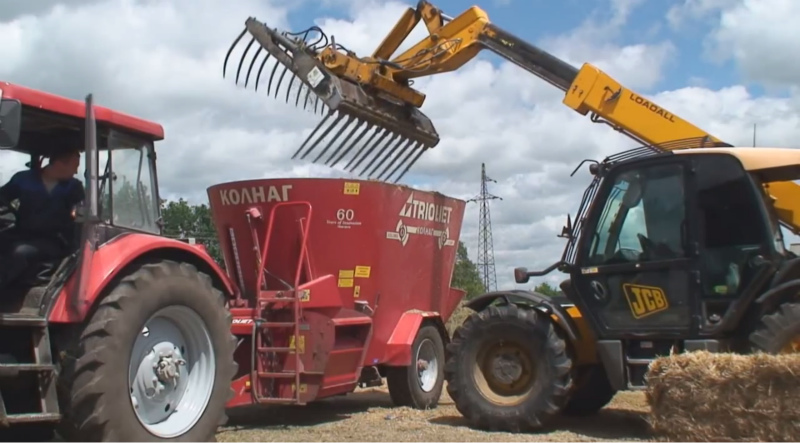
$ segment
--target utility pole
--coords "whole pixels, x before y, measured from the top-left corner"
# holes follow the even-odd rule
[[[489,206],[489,200],[502,199],[489,193],[487,183],[497,181],[490,178],[486,175],[485,163],[481,164],[481,191],[479,196],[467,201],[470,202],[479,202],[480,206],[479,223],[479,235],[478,256],[476,264],[481,275],[481,279],[486,291],[493,291],[497,289],[497,283],[493,250],[493,246],[491,220]]]

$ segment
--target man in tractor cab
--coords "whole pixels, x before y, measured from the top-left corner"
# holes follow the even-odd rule
[[[4,185],[0,188],[0,207],[9,207],[14,200],[18,200],[19,206],[14,211],[16,220],[13,228],[0,233],[0,288],[8,287],[14,283],[32,266],[45,261],[57,260],[68,255],[71,251],[74,235],[76,206],[84,199],[84,190],[83,183],[75,177],[79,169],[81,152],[80,143],[72,139],[65,148],[53,150],[45,167],[39,169],[33,161],[30,169],[18,172]]]

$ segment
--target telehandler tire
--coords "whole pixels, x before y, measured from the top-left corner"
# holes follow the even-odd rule
[[[231,382],[239,366],[234,362],[235,339],[230,330],[232,317],[225,305],[224,295],[212,286],[210,277],[189,264],[165,260],[156,263],[144,264],[118,282],[89,315],[69,358],[65,362],[59,398],[65,416],[59,433],[72,441],[214,441],[217,428],[226,421],[225,406],[233,394]]]
[[[791,353],[800,352],[800,303],[784,303],[773,312],[762,317],[756,329],[751,333],[749,338],[751,345],[752,351],[773,354]]]
[[[391,399],[396,406],[406,406],[418,409],[432,409],[437,407],[442,393],[444,382],[444,369],[445,354],[443,341],[438,329],[432,325],[424,325],[419,329],[411,348],[411,365],[404,367],[388,367],[387,372],[387,382]]]
[[[588,416],[596,413],[609,404],[616,394],[616,392],[611,386],[604,367],[600,364],[593,365],[579,368],[575,380],[576,385],[571,394],[568,402],[562,411],[563,415],[574,416]]]
[[[456,330],[448,347],[445,374],[448,385],[447,389],[457,409],[473,427],[494,431],[521,432],[541,429],[560,412],[567,402],[571,385],[571,359],[567,353],[566,343],[550,318],[536,310],[510,304],[489,307],[472,315]]]

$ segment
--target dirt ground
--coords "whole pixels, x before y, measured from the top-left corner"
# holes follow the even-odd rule
[[[417,442],[520,441],[651,441],[645,419],[648,409],[643,393],[623,392],[617,395],[611,404],[595,416],[583,418],[559,418],[550,432],[531,434],[491,433],[469,429],[445,392],[437,409],[425,411],[393,407],[386,388],[372,388],[357,391],[350,395],[321,401],[310,405],[294,407],[253,407],[231,411],[228,425],[220,430],[216,438],[221,442],[250,441],[411,441]]]

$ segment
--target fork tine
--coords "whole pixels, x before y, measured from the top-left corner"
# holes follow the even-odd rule
[[[237,71],[235,82],[238,85],[241,70],[244,62],[249,51],[255,40],[254,36],[247,45],[244,52],[241,57],[240,60]]]
[[[390,144],[385,145],[383,149],[377,152],[368,165],[362,170],[361,175],[364,175],[365,171],[381,157],[383,159],[373,167],[367,175],[368,178],[371,177],[374,172],[385,160],[387,158],[401,145],[405,138],[398,133]]]
[[[329,112],[317,125],[312,131],[295,153],[292,157],[292,159],[296,158],[298,154],[302,151],[303,148],[319,130],[331,116],[333,114]]]
[[[337,132],[330,140],[322,150],[312,162],[312,163],[316,163],[330,148],[333,144],[339,140],[339,138],[343,132],[349,125],[354,117],[351,115],[346,115],[346,120],[342,124]],[[345,116],[345,114],[342,113],[342,116]]]
[[[270,53],[268,52],[267,51],[266,57],[263,59],[261,64],[257,73],[255,87],[254,85],[255,91],[257,91],[260,83],[260,79],[262,72],[263,69],[270,57]]]
[[[307,155],[311,153],[316,146],[318,144],[322,141],[339,122],[345,115],[345,114],[337,111],[337,116],[333,123],[331,123],[319,137],[307,150],[301,157],[303,160]]]
[[[405,155],[402,160],[398,163],[390,173],[384,177],[378,178],[380,179],[388,181],[390,177],[394,175],[408,160],[418,149],[421,149],[421,142],[415,142],[413,146],[405,151]],[[399,154],[396,158],[400,158]]]
[[[339,155],[329,166],[333,167],[340,161],[341,161],[344,156],[351,151],[366,134],[369,130],[374,128],[374,126],[362,120],[362,125],[366,125],[353,142],[349,144],[346,150]],[[335,153],[330,157],[334,158]],[[343,148],[344,144],[343,142],[342,146]],[[328,163],[326,161],[326,166]]]
[[[244,36],[247,32],[247,28],[244,28],[242,31],[234,41],[230,47],[227,53],[223,63],[223,78],[225,78],[227,65],[229,58],[234,48]]]
[[[259,55],[263,48],[259,46],[255,54],[252,59],[247,72],[245,80],[245,88],[247,87],[252,70]]]
[[[344,126],[350,126],[350,130],[343,140],[340,142],[338,147],[334,150],[325,162],[326,166],[336,155],[348,142],[352,137],[358,128],[360,128],[365,122],[359,119],[354,117],[352,122],[348,121],[348,123]],[[321,154],[313,161],[316,162],[323,155]]]
[[[378,180],[382,180],[383,177],[390,169],[403,155],[405,153],[410,150],[409,147],[416,143],[411,139],[406,139],[406,142],[403,146],[392,159],[386,167],[382,171],[377,178]],[[393,151],[384,161],[388,160],[399,146],[399,144]]]

